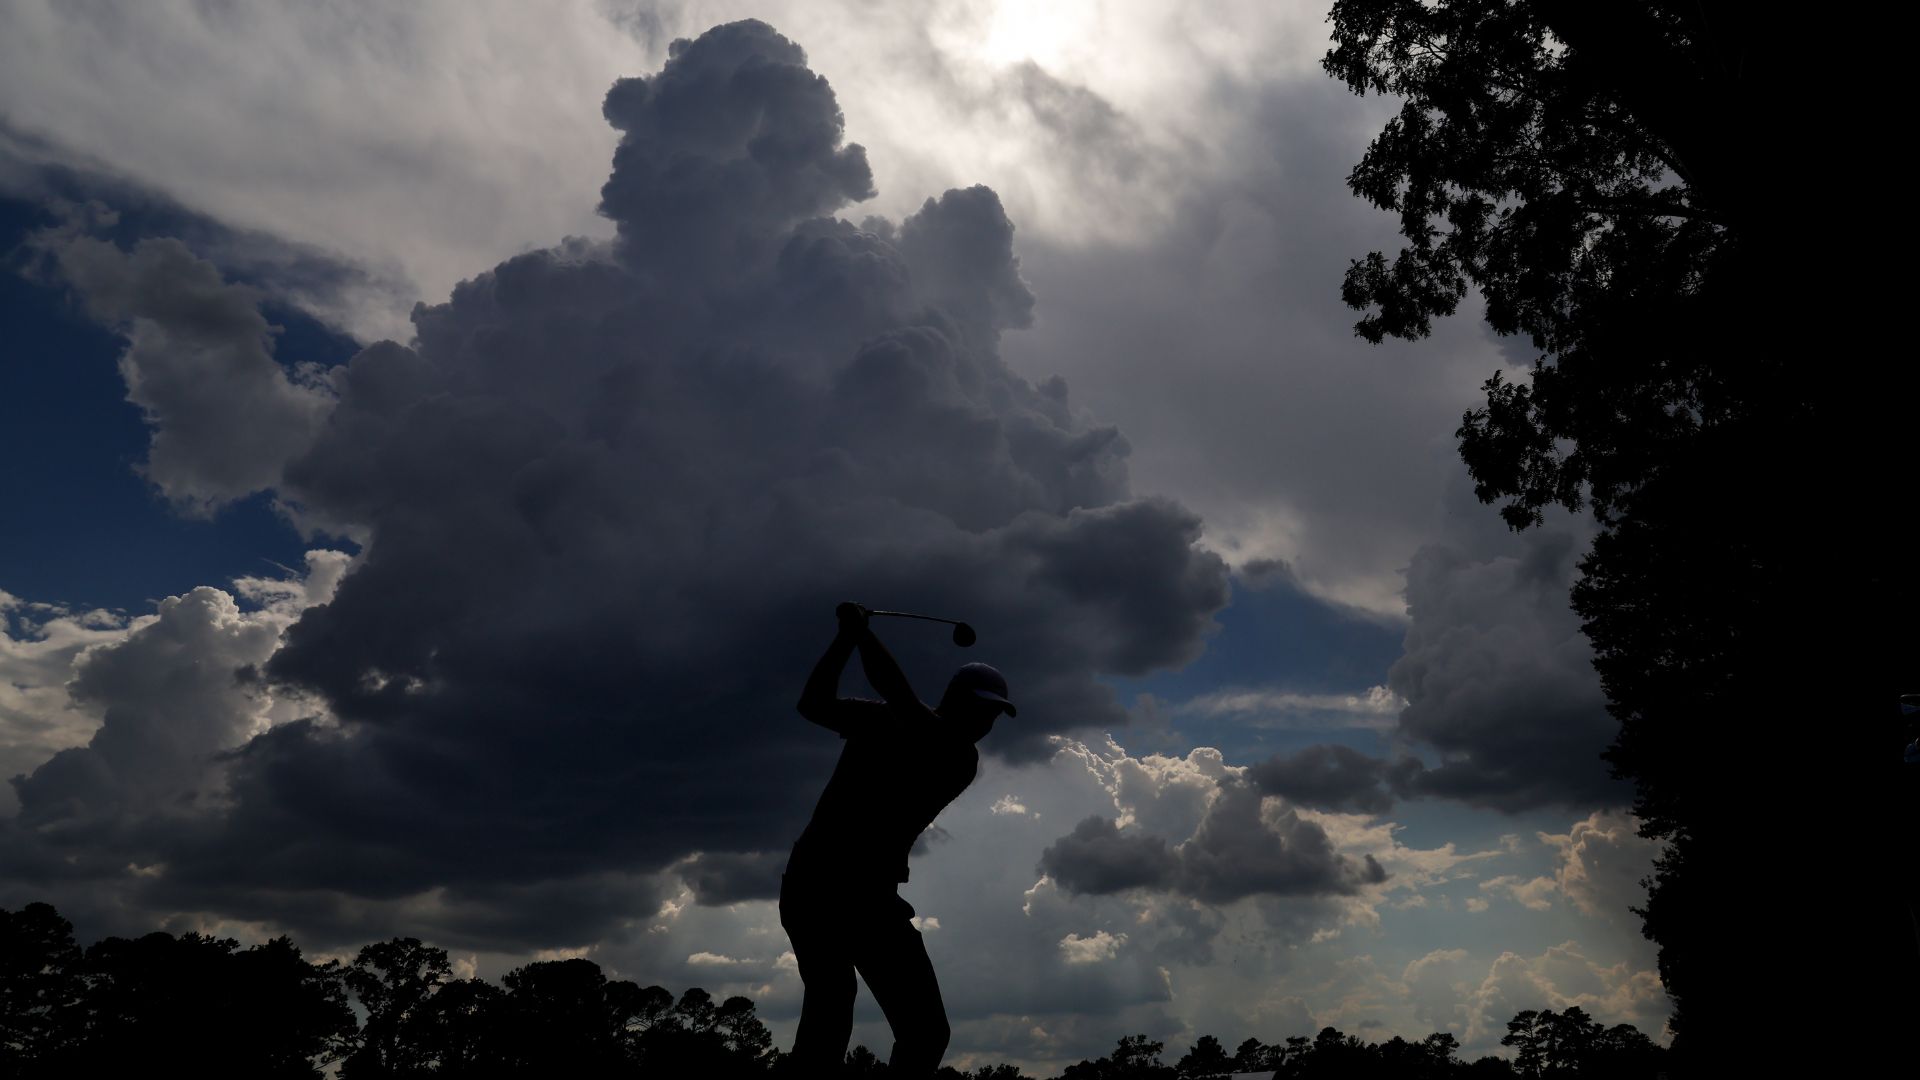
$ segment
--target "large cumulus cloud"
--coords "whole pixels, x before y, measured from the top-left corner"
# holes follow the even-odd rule
[[[150,838],[165,863],[151,894],[347,936],[443,912],[468,940],[527,945],[586,940],[652,901],[640,877],[679,863],[718,895],[764,888],[762,868],[798,831],[837,745],[792,715],[792,701],[843,597],[965,617],[981,631],[980,655],[1006,669],[1022,710],[988,746],[1015,761],[1043,753],[1047,734],[1124,719],[1099,673],[1137,673],[1191,659],[1227,590],[1223,562],[1197,545],[1199,520],[1173,503],[1128,495],[1124,439],[1071,408],[1064,382],[1029,383],[998,359],[999,334],[1026,323],[1034,303],[1012,251],[1013,227],[989,189],[950,190],[899,223],[833,217],[873,191],[863,152],[843,142],[840,110],[797,46],[763,24],[743,21],[676,45],[661,73],[616,84],[604,110],[622,136],[600,206],[619,234],[611,243],[575,239],[514,258],[461,284],[445,303],[415,307],[412,342],[374,344],[317,382],[272,359],[256,323],[235,317],[203,329],[244,347],[251,396],[281,411],[234,418],[215,387],[171,410],[156,434],[203,435],[200,424],[265,422],[276,437],[235,477],[223,462],[182,457],[175,483],[207,506],[264,485],[305,527],[353,536],[363,548],[327,602],[306,608],[257,665],[263,683],[314,698],[315,716],[228,736],[221,803],[190,834]],[[108,279],[143,297],[142,260],[183,258],[171,246],[119,251],[72,239]],[[957,660],[938,635],[889,632],[926,697]],[[20,789],[31,815],[60,811],[37,774]],[[172,338],[184,341],[165,309],[119,301]],[[226,311],[240,295],[214,290],[199,310]]]

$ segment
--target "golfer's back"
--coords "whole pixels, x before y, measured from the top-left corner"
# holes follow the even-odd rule
[[[972,742],[919,702],[900,709],[878,700],[841,699],[821,722],[846,739],[838,764],[818,803],[810,822],[793,848],[788,874],[828,875],[854,883],[893,884],[908,880],[908,857],[916,840],[937,815],[972,782],[978,770],[978,753]]]

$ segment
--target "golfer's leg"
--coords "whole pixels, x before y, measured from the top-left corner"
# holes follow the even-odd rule
[[[848,949],[845,934],[832,925],[822,925],[816,913],[795,912],[783,894],[781,906],[782,921],[787,929],[803,984],[803,1004],[791,1054],[797,1076],[834,1076],[844,1061],[853,1023],[853,1009],[857,989],[854,961]]]
[[[949,1043],[950,1030],[938,984],[920,932],[907,921],[912,909],[901,903],[907,915],[890,915],[865,935],[856,950],[856,960],[861,974],[892,1028],[895,1042],[889,1061],[891,1075],[899,1080],[917,1080],[933,1077]]]

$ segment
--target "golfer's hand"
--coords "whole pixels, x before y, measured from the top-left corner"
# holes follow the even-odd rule
[[[853,602],[843,602],[836,607],[835,613],[839,623],[839,632],[843,637],[858,638],[866,632],[868,625],[868,609],[861,605]]]

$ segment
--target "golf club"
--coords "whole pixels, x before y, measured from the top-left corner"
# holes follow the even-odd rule
[[[953,624],[953,641],[955,645],[963,648],[970,647],[976,643],[977,636],[973,628],[964,622],[919,614],[894,611],[868,610],[868,616],[880,616],[901,617]]]

